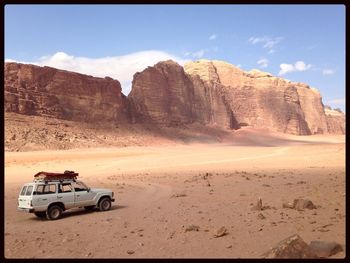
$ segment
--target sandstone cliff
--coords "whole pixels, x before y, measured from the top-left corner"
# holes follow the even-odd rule
[[[271,74],[257,70],[246,72],[228,63],[220,61],[198,60],[200,61],[185,63],[185,72],[192,76],[199,76],[209,87],[220,86],[221,91],[232,112],[235,119],[241,127],[247,125],[254,127],[265,128],[274,131],[300,135],[332,133],[337,129],[343,129],[336,123],[330,126],[337,126],[330,129],[323,106],[321,97],[318,91],[305,84],[293,82],[281,78],[273,77]]]
[[[343,112],[335,110],[329,108],[325,108],[326,117],[327,121],[327,126],[329,133],[336,134],[345,134],[345,115]]]
[[[181,66],[170,60],[169,61],[161,62],[152,67],[149,67],[143,71],[135,74],[132,85],[132,89],[128,97],[133,109],[132,111],[136,122],[150,122],[158,125],[171,126],[175,126],[183,124],[188,124],[196,122],[203,124],[214,124],[231,128],[235,128],[237,126],[232,113],[225,101],[220,88],[216,88],[215,85],[209,85],[203,81],[197,76],[190,76],[186,74]]]
[[[99,78],[48,67],[41,67],[27,64],[9,63],[5,63],[5,87],[4,91],[5,99],[5,111],[29,115],[44,116],[61,119],[88,122],[125,122],[129,121],[128,102],[126,98],[121,92],[121,87],[119,81],[108,78]]]
[[[15,113],[91,123],[107,122],[115,125],[119,123],[132,123],[145,126],[170,127],[194,124],[215,126],[221,129],[235,129],[245,126],[268,129],[272,131],[301,135],[333,133],[345,134],[345,114],[324,107],[320,93],[306,84],[289,81],[258,70],[244,71],[226,62],[203,60],[188,63],[183,67],[172,61],[164,61],[135,74],[132,84],[132,90],[127,98],[122,94],[119,82],[108,77],[99,78],[52,68],[16,63],[5,63],[5,111]]]

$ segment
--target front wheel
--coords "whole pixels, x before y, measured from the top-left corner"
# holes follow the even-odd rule
[[[104,197],[104,199],[103,197],[99,204],[99,210],[102,211],[106,211],[110,209],[111,207],[111,201],[108,197]]]
[[[53,220],[59,219],[61,216],[63,211],[61,207],[57,205],[54,205],[52,206],[47,210],[46,215],[48,219]]]

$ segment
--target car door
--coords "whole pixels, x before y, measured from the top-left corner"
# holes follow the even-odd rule
[[[66,209],[67,209],[71,208],[75,206],[75,197],[74,190],[70,182],[63,182],[59,184],[59,186],[57,196],[57,200],[63,203]]]
[[[78,181],[77,182],[73,182],[72,185],[74,189],[75,193],[75,205],[80,207],[85,206],[93,205],[95,204],[95,200],[93,199],[96,194],[90,191],[89,190],[85,185]]]
[[[18,201],[18,207],[21,208],[31,208],[32,193],[33,191],[34,186],[32,185],[24,185],[19,196]]]
[[[37,184],[35,189],[33,193],[32,200],[33,207],[34,207],[36,211],[45,211],[50,203],[57,201],[57,184],[55,183],[48,183],[46,184]]]

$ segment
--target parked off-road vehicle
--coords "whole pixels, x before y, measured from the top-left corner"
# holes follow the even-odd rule
[[[71,171],[67,171],[63,173],[54,173],[40,172],[34,175],[34,181],[23,186],[18,199],[18,210],[30,213],[34,213],[37,217],[46,217],[51,220],[59,219],[64,211],[73,208],[83,208],[90,210],[97,208],[101,211],[105,211],[111,209],[111,203],[115,201],[113,191],[109,189],[88,188],[83,182],[76,179],[78,174]]]

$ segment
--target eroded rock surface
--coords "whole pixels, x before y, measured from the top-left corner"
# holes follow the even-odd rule
[[[155,66],[147,68],[143,71],[134,75],[134,79],[132,85],[132,90],[128,97],[133,108],[133,112],[137,122],[151,122],[160,125],[170,126],[186,124],[197,122],[201,124],[215,124],[219,126],[231,128],[238,128],[237,124],[230,109],[225,101],[220,87],[216,87],[213,82],[209,85],[197,76],[191,76],[185,73],[183,68],[174,61],[169,60],[164,62],[158,62]]]
[[[99,78],[53,68],[17,63],[5,63],[5,112],[15,113],[91,123],[132,123],[171,127],[181,127],[188,124],[210,125],[223,129],[237,129],[244,126],[267,129],[273,131],[299,135],[324,134],[345,134],[345,114],[322,105],[321,93],[305,84],[293,82],[273,76],[269,73],[256,70],[246,72],[235,66],[222,61],[201,60],[194,62],[189,62],[183,67],[172,60],[160,62],[134,75],[131,92],[127,97],[122,94],[119,81],[108,78]]]
[[[184,65],[186,73],[200,77],[209,86],[220,87],[224,98],[229,107],[232,111],[233,115],[239,126],[250,126],[260,128],[266,128],[270,130],[299,135],[303,135],[332,133],[340,127],[339,123],[328,124],[328,119],[325,113],[320,93],[316,89],[310,88],[307,84],[293,82],[280,78],[274,77],[269,73],[257,70],[253,70],[246,72],[226,62],[220,61],[199,60],[195,62],[190,62]],[[330,129],[329,126],[335,127]]]
[[[280,242],[274,247],[262,255],[262,257],[267,258],[294,258],[292,259],[299,258],[318,258],[317,254],[314,251],[313,252],[309,246],[299,235],[295,234],[285,239]]]
[[[327,122],[327,127],[329,132],[333,134],[345,134],[345,115],[343,112],[331,109],[327,109],[327,107],[325,110]]]
[[[128,115],[128,103],[125,96],[121,92],[121,87],[119,82],[108,77],[104,78],[98,78],[77,73],[57,69],[49,67],[41,67],[29,64],[9,63],[5,63],[5,111],[28,115],[43,116],[67,120],[90,122],[128,122],[130,118]]]

